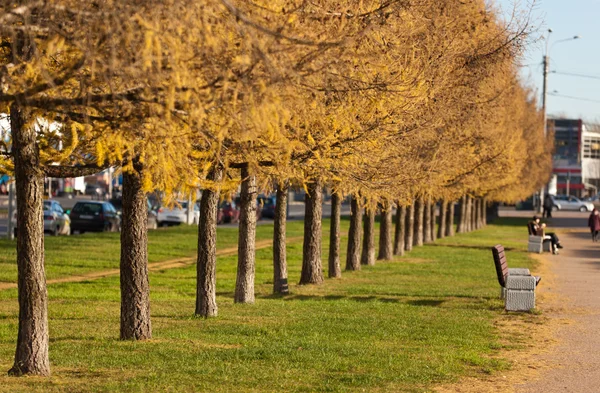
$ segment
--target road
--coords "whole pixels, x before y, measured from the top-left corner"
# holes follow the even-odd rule
[[[289,208],[289,219],[303,219],[305,214],[304,209],[304,204],[300,202],[291,202]],[[90,200],[90,196],[79,196],[75,198],[59,197],[53,199],[59,202],[65,210],[70,209],[74,206],[77,201],[86,200]],[[6,236],[7,230],[7,220],[5,216],[0,216],[0,236]],[[331,207],[330,203],[323,203],[323,217],[327,218],[331,216]],[[7,209],[8,204],[8,200],[6,196],[0,196],[0,209]],[[343,204],[341,211],[342,215],[350,215],[350,204]],[[259,225],[268,224],[274,221],[271,219],[265,218],[259,221]],[[225,224],[224,227],[234,227],[238,224]]]

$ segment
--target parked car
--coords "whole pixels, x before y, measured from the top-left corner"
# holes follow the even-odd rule
[[[591,202],[594,206],[596,209],[600,208],[600,194],[597,194],[593,196],[585,199],[583,199],[587,202]]]
[[[270,218],[274,218],[275,216],[276,198],[275,196],[259,196],[258,199],[259,203],[259,207],[261,207],[262,216],[265,217]]]
[[[103,186],[96,184],[86,184],[85,189],[85,195],[89,195],[92,196],[92,199],[101,199],[105,197],[106,192]]]
[[[594,210],[594,203],[587,201],[583,201],[574,196],[562,195],[549,195],[553,202],[553,211],[559,210],[570,211],[580,211],[584,212]]]
[[[217,224],[228,223],[235,223],[239,222],[240,215],[240,211],[235,202],[223,201],[219,206],[217,216]]]
[[[71,231],[71,224],[70,217],[64,211],[60,203],[54,200],[45,200],[43,209],[44,225],[44,232],[49,233],[55,236],[60,235],[70,235]],[[15,209],[12,219],[15,237],[17,233],[17,213]]]
[[[161,207],[158,209],[157,220],[159,226],[176,225],[184,223],[197,225],[199,221],[199,207],[197,203],[193,203],[193,213],[190,220],[188,220],[188,201],[178,201],[172,208],[165,207]]]
[[[257,197],[256,202],[256,220],[258,221],[262,219],[262,210],[261,203],[259,199],[259,197]],[[241,197],[239,196],[235,198],[235,202],[238,207],[238,209],[241,205]]]
[[[118,213],[112,204],[108,202],[96,201],[81,201],[76,203],[70,213],[71,227],[71,231],[82,233],[90,231],[119,231],[121,226],[121,219]]]
[[[153,208],[151,203],[146,197],[147,205],[148,205],[147,212],[147,229],[157,229],[158,225],[157,212]],[[109,202],[114,206],[118,213],[122,213],[122,198],[112,198]]]

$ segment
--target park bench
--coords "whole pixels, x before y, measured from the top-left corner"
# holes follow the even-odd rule
[[[531,223],[531,221],[527,226],[529,234],[528,245],[528,252],[537,253],[548,252],[552,252],[552,245],[549,237],[545,236],[543,229],[537,233],[534,233]]]
[[[501,287],[501,296],[505,301],[505,309],[508,311],[526,311],[535,308],[535,289],[541,279],[541,277],[531,275],[529,269],[523,268],[508,268],[504,247],[500,245],[495,245],[492,250],[498,281]]]

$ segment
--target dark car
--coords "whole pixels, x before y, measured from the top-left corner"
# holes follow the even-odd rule
[[[148,204],[147,213],[147,229],[157,229],[158,225],[157,214],[152,205],[149,199],[147,197],[147,206]],[[122,198],[114,198],[109,201],[120,214],[122,211]]]
[[[71,231],[82,233],[90,231],[120,231],[121,219],[113,205],[109,202],[93,201],[81,201],[76,203],[70,213],[71,225]]]
[[[227,223],[235,223],[239,222],[240,215],[240,211],[235,202],[223,201],[219,206],[217,217],[218,224]]]
[[[262,216],[268,218],[275,218],[276,197],[272,196],[259,196],[258,198],[259,208],[262,207],[261,212],[262,212]]]

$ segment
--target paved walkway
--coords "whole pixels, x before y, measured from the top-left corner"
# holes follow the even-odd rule
[[[542,371],[530,381],[514,385],[515,391],[520,393],[585,392],[600,392],[600,243],[593,243],[586,225],[586,217],[557,217],[552,220],[551,226],[556,228],[565,246],[560,255],[547,258],[549,263],[548,267],[555,277],[544,289],[552,300],[543,314],[559,326],[556,333],[557,344],[549,351],[545,351],[544,345],[540,343],[540,353],[537,359],[542,366]],[[545,284],[543,279],[541,285]]]

